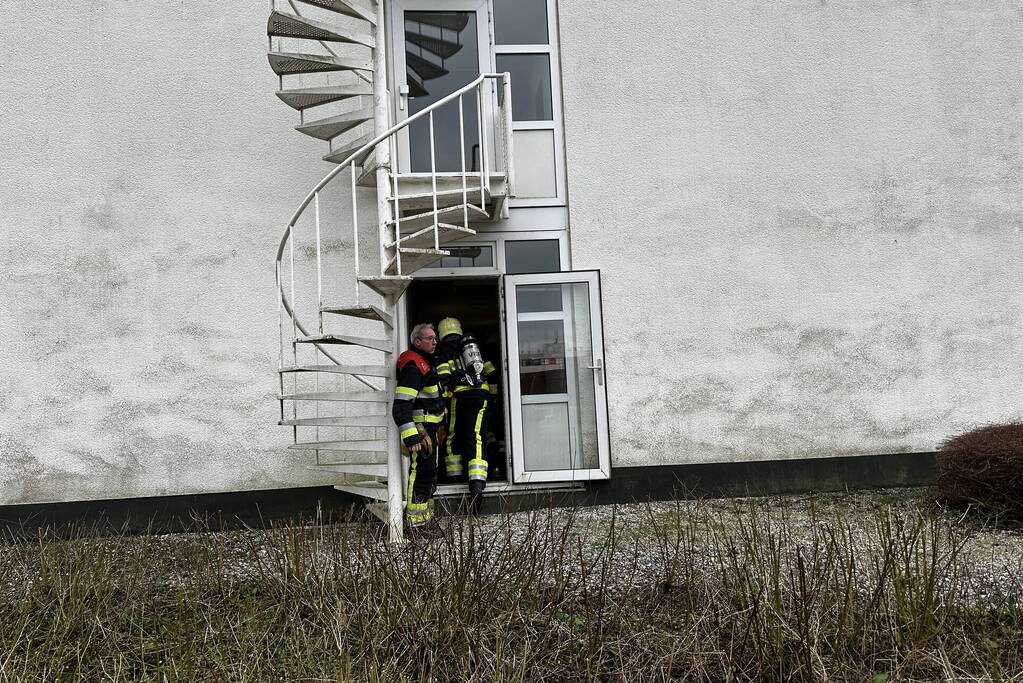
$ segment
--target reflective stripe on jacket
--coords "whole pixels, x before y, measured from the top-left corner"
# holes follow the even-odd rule
[[[396,386],[392,408],[392,417],[398,426],[401,439],[406,446],[410,447],[420,442],[420,437],[415,426],[416,422],[438,423],[443,420],[444,405],[436,372],[430,367],[423,354],[405,352],[399,359]],[[424,367],[429,369],[423,374]]]

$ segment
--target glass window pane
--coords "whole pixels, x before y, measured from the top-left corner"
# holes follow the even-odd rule
[[[544,394],[562,394],[567,392],[565,361],[565,344],[564,323],[560,320],[543,320],[539,321],[519,321],[518,330],[520,378],[522,396]]]
[[[563,306],[561,286],[556,284],[520,286],[516,290],[517,306],[520,313],[560,312]]]
[[[512,113],[514,121],[548,121],[553,120],[550,59],[548,54],[497,54],[497,72],[511,72],[512,96]]]
[[[546,0],[494,0],[494,17],[496,41],[497,45],[548,44]]]
[[[474,79],[479,74],[476,14],[472,12],[406,11],[404,16],[406,79],[409,90],[408,115],[417,113]],[[459,149],[459,119],[457,102],[433,112],[434,126],[436,171],[461,171],[462,155]],[[430,128],[429,116],[410,124],[409,139],[413,172],[431,172]],[[479,137],[475,96],[468,95],[463,98],[463,120],[466,169],[472,171],[479,146]]]
[[[516,197],[521,199],[534,198],[556,198],[558,194],[557,179],[557,165],[555,153],[555,131],[551,129],[529,130],[513,130],[513,147],[514,157],[519,167],[528,169],[527,173],[516,174],[515,189]]]
[[[521,410],[524,457],[527,470],[587,469],[599,467],[599,451],[597,435],[596,389],[593,370],[594,356],[588,283],[561,283],[542,286],[556,287],[563,303],[556,319],[536,319],[542,316],[517,312],[518,365],[521,394]],[[541,285],[517,285],[516,298],[520,302],[523,290]]]
[[[555,272],[561,271],[560,264],[559,241],[555,240],[511,240],[505,242],[506,274],[530,273]],[[540,309],[543,310],[560,310],[560,306],[555,309]]]
[[[527,471],[563,470],[572,469],[569,405],[567,401],[554,403],[524,404],[522,410],[524,466]]]

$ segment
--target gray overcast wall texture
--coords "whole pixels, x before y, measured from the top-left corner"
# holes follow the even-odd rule
[[[620,465],[927,451],[952,432],[985,422],[1023,418],[1023,3],[970,1],[592,2],[560,1],[573,269],[602,269],[614,463]]]
[[[589,2],[562,0],[559,4],[573,267],[602,269],[614,465],[634,465],[931,450],[944,435],[980,422],[1023,418],[1023,309],[1020,253],[1023,246],[1023,6],[1018,2]],[[96,0],[60,8],[15,0],[5,44],[7,75],[0,82],[4,152],[0,157],[1,288],[0,293],[0,504],[239,490],[329,483],[302,467],[308,456],[285,450],[290,434],[276,425],[277,324],[272,259],[284,224],[305,192],[328,170],[320,143],[292,131],[296,116],[272,95],[277,84],[265,61],[266,4],[232,0],[214,5]]]

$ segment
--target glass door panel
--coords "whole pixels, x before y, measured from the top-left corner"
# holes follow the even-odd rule
[[[509,389],[512,424],[512,457],[515,482],[605,479],[610,475],[598,272],[575,272],[505,276],[507,334],[509,354]]]
[[[408,92],[399,96],[397,111],[399,120],[418,113],[476,78],[479,74],[489,52],[486,7],[475,0],[462,1],[440,0],[405,0],[394,4],[396,42],[404,47],[394,58],[395,81]],[[400,167],[403,172],[428,173],[435,169],[439,172],[461,172],[463,162],[466,172],[478,171],[481,162],[479,108],[476,95],[473,91],[462,98],[461,125],[457,101],[444,105],[433,113],[433,136],[432,153],[429,115],[414,122],[402,133],[400,145]]]

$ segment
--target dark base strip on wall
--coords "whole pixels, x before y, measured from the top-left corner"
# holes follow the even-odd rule
[[[733,497],[923,485],[930,481],[934,466],[934,452],[885,455],[615,468],[609,481],[591,482],[584,490],[487,497],[484,513],[532,509],[553,505],[601,505],[671,499],[675,497]],[[42,533],[59,536],[84,529],[97,534],[133,533],[169,533],[186,531],[260,528],[285,521],[304,523],[345,519],[372,519],[357,497],[328,487],[298,488],[57,503],[0,506],[0,529],[7,538],[33,538]],[[460,511],[463,501],[447,499],[440,506],[452,514]]]

